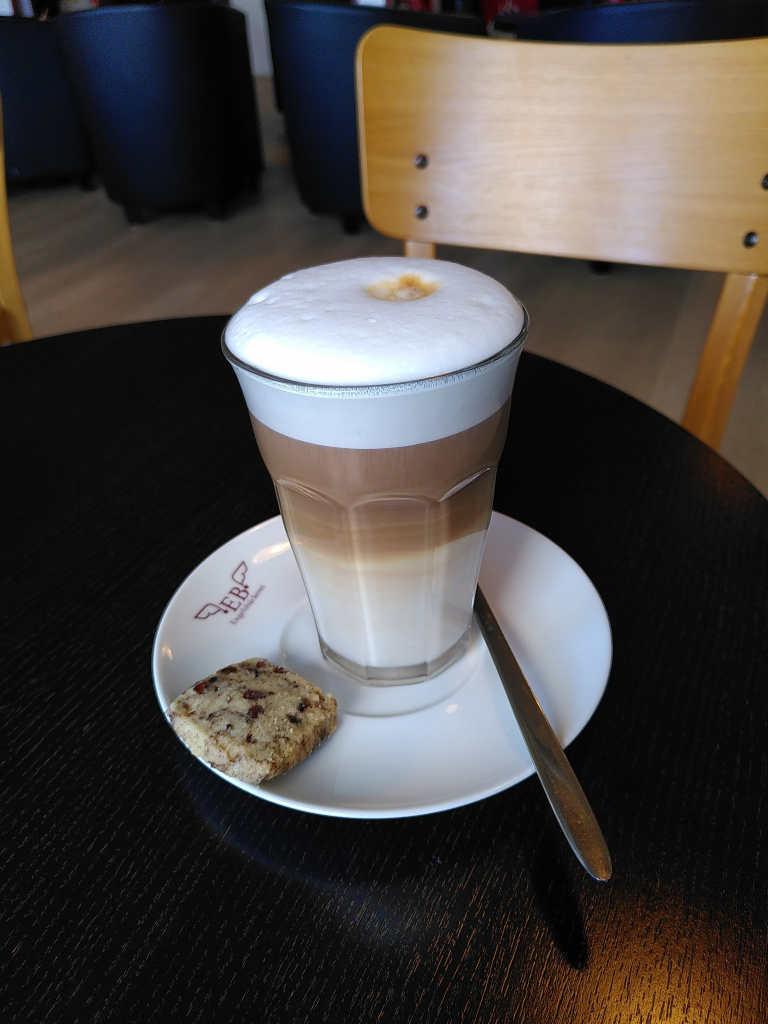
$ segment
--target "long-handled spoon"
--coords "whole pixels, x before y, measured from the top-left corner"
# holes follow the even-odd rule
[[[611,858],[600,827],[564,752],[515,657],[484,595],[478,585],[474,606],[477,619],[543,787],[560,826],[578,860],[592,877],[600,881],[607,881],[612,875]]]

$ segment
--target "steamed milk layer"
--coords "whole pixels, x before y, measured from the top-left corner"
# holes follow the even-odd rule
[[[350,261],[300,272],[269,286],[231,320],[225,341],[245,394],[261,452],[275,483],[286,527],[303,576],[325,652],[355,676],[374,682],[404,682],[433,675],[458,657],[467,641],[474,592],[491,506],[496,465],[505,436],[508,405],[520,345],[509,345],[520,334],[525,313],[511,295],[496,282],[466,268],[440,262],[393,258]],[[502,355],[483,366],[475,365],[504,350]]]

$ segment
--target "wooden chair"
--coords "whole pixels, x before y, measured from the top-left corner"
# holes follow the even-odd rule
[[[372,30],[361,41],[357,55],[358,109],[364,203],[369,222],[385,235],[405,240],[406,255],[434,257],[436,243],[721,272],[727,274],[682,421],[683,426],[714,448],[719,445],[768,289],[768,38],[721,42],[642,46],[600,46],[462,38],[386,26]]]
[[[0,105],[0,345],[29,340],[33,337],[20,287],[16,267],[11,238],[5,184],[5,165],[2,141],[2,108]]]

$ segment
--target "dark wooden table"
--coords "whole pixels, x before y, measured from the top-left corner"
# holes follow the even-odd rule
[[[0,352],[2,439],[3,720],[2,1021],[54,1022],[397,1022],[762,1024],[768,1018],[765,805],[768,776],[768,503],[732,467],[673,423],[613,388],[539,357],[522,357],[496,507],[549,535],[582,565],[604,598],[613,627],[615,659],[605,698],[568,753],[605,831],[614,862],[613,881],[599,886],[581,872],[556,827],[536,778],[460,810],[418,818],[368,822],[323,818],[281,808],[242,793],[201,766],[178,744],[157,707],[149,672],[153,633],[167,600],[181,579],[220,543],[277,511],[273,491],[258,457],[239,389],[218,348],[223,317],[116,327],[20,345]]]

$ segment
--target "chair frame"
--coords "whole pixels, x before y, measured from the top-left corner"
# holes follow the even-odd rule
[[[30,340],[33,336],[18,278],[10,229],[5,181],[5,168],[4,149],[2,143],[2,107],[0,103],[0,345]]]
[[[434,257],[436,243],[721,272],[726,277],[681,424],[715,449],[719,446],[768,290],[768,38],[706,43],[607,46],[461,38],[388,26],[373,29],[362,39],[357,52],[358,111],[364,205],[369,221],[383,234],[404,240],[406,256]]]

